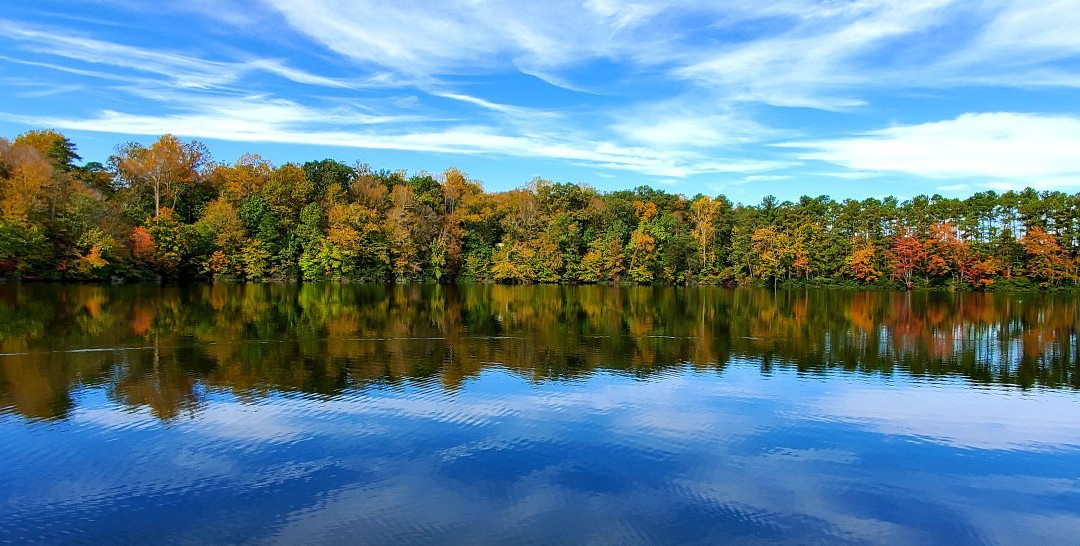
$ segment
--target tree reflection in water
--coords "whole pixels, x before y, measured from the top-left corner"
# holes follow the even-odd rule
[[[534,381],[568,380],[607,370],[647,379],[674,368],[722,369],[734,363],[758,365],[764,374],[779,366],[810,374],[831,372],[905,374],[924,379],[956,374],[974,382],[1050,388],[1080,388],[1077,363],[1078,300],[1067,296],[1028,294],[858,292],[833,290],[779,291],[752,289],[581,286],[526,286],[352,285],[348,284],[219,285],[137,286],[32,285],[0,286],[0,410],[35,419],[63,419],[78,403],[73,394],[77,386],[103,386],[115,403],[148,408],[161,420],[200,410],[200,399],[215,391],[228,391],[245,400],[276,392],[294,391],[332,397],[347,391],[372,387],[395,388],[411,382],[438,382],[451,392],[487,367],[498,366]]]

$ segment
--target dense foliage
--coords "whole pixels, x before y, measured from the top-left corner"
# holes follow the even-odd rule
[[[1080,196],[1056,192],[982,192],[965,199],[920,196],[901,202],[895,198],[835,201],[824,196],[781,202],[770,196],[757,205],[734,204],[722,196],[687,197],[649,188],[600,193],[586,186],[536,179],[523,189],[491,194],[456,168],[439,175],[374,170],[330,160],[275,166],[256,155],[245,155],[233,164],[214,163],[203,144],[166,135],[149,146],[132,143],[120,146],[108,162],[81,165],[74,143],[58,132],[48,130],[27,132],[9,142],[0,138],[0,276],[43,280],[162,279],[471,281],[513,283],[762,284],[842,284],[904,287],[927,286],[980,289],[1074,286],[1080,278]]]

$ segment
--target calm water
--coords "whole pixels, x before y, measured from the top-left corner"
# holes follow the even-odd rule
[[[374,543],[581,542],[1062,543],[1080,538],[1080,369],[1077,363],[1080,301],[1060,296],[590,287],[286,286],[0,286],[0,542],[179,542]]]

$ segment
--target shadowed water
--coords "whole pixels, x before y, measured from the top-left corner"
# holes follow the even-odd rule
[[[0,542],[186,542],[365,543],[589,542],[1008,543],[1067,542],[1080,534],[1080,369],[1078,359],[1080,301],[1063,296],[680,288],[305,285],[85,286],[0,286]]]

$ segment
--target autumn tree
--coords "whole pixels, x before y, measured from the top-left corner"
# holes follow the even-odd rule
[[[131,241],[133,255],[136,260],[147,263],[151,263],[157,251],[157,247],[152,235],[144,226],[138,226],[133,229],[130,237]]]
[[[56,169],[63,171],[70,171],[76,169],[75,162],[83,159],[77,153],[75,144],[66,136],[54,130],[32,130],[21,134],[11,143],[15,146],[27,146],[37,150],[42,156],[48,158]]]
[[[721,201],[707,196],[700,196],[691,203],[691,216],[694,226],[694,237],[700,249],[701,255],[700,261],[702,272],[706,270],[710,262],[709,257],[716,230],[715,222],[720,211]]]
[[[209,173],[208,177],[217,189],[220,195],[235,206],[239,206],[245,199],[252,195],[261,194],[270,177],[273,166],[258,155],[248,153],[242,155],[233,165],[215,165]]]
[[[394,186],[390,194],[392,205],[386,215],[386,228],[392,262],[392,267],[395,277],[403,280],[419,278],[424,266],[425,258],[435,234],[434,226],[436,221],[436,214],[426,205],[420,202],[412,191],[403,183]]]
[[[775,287],[782,273],[789,239],[774,226],[765,226],[754,231],[752,237],[752,245],[756,263],[755,272],[760,279],[771,278]]]
[[[54,175],[55,168],[36,147],[10,144],[5,141],[0,141],[0,162],[3,166],[4,175],[0,187],[0,214],[4,220],[23,223],[29,222],[39,215],[47,213],[50,201],[49,185]]]
[[[967,275],[967,282],[974,287],[981,289],[985,289],[996,283],[996,278],[1000,273],[1002,269],[1001,261],[997,258],[992,256],[984,256],[973,259],[966,265]]]
[[[911,290],[914,284],[914,276],[921,271],[926,261],[926,248],[920,239],[908,230],[903,229],[893,237],[888,252],[888,256],[893,278],[901,280],[907,290]]]
[[[305,174],[301,167],[293,163],[287,163],[272,170],[267,177],[265,182],[260,191],[260,195],[267,203],[285,228],[293,227],[299,219],[299,214],[302,208],[312,200],[315,191],[314,186]]]
[[[629,242],[625,248],[629,255],[627,273],[631,281],[639,283],[651,283],[655,281],[655,261],[657,257],[658,243],[656,219],[659,213],[658,205],[652,201],[634,200],[633,205],[637,218],[637,228],[631,233]]]
[[[198,181],[202,174],[202,169],[210,160],[209,152],[201,142],[195,141],[184,142],[172,135],[164,135],[148,147],[136,142],[132,142],[119,147],[112,161],[119,177],[128,185],[135,188],[146,188],[152,192],[155,217],[161,214],[163,200],[171,202],[170,207],[174,209],[185,189]]]
[[[205,257],[202,265],[206,272],[214,276],[224,275],[244,278],[245,251],[249,243],[245,226],[235,206],[228,200],[223,197],[209,204],[200,219],[194,227],[212,241],[212,252]]]
[[[188,238],[186,232],[189,228],[180,222],[171,208],[163,207],[157,216],[147,221],[146,228],[152,239],[154,252],[151,261],[156,272],[165,278],[177,278],[185,265],[189,252]]]
[[[815,252],[819,249],[824,238],[824,230],[820,224],[807,220],[803,220],[794,228],[793,233],[785,234],[781,238],[781,242],[786,242],[786,247],[783,252],[790,263],[791,270],[808,280],[820,260],[815,257]]]
[[[757,204],[731,204],[722,196],[687,197],[646,186],[602,193],[585,185],[536,179],[513,191],[488,192],[456,168],[437,174],[374,169],[360,161],[351,166],[332,159],[277,166],[255,154],[245,154],[233,164],[213,165],[203,145],[167,135],[148,145],[124,144],[107,166],[93,161],[82,166],[74,142],[54,130],[24,132],[12,142],[0,139],[0,274],[42,279],[91,280],[113,276],[195,278],[225,276],[247,280],[276,278],[402,280],[541,282],[738,283],[853,279],[871,284],[886,273],[910,289],[923,276],[931,284],[985,288],[1002,286],[996,282],[1022,272],[1049,287],[1078,279],[1080,243],[1080,196],[1057,191],[981,192],[963,200],[939,195],[838,201],[822,195],[785,202],[770,195]]]
[[[462,267],[464,260],[467,225],[480,220],[483,200],[483,190],[479,183],[471,180],[462,172],[454,167],[443,172],[440,188],[442,207],[442,219],[441,224],[429,248],[430,263],[437,280],[442,280],[446,276],[455,277]]]
[[[592,241],[581,261],[582,267],[582,273],[581,280],[588,282],[618,282],[624,271],[624,255],[623,246],[616,233],[608,233]]]
[[[875,268],[876,258],[876,250],[872,243],[864,240],[862,241],[857,241],[853,244],[854,250],[852,254],[847,258],[846,263],[853,277],[865,282],[873,282],[879,278],[881,273]]]
[[[1039,225],[1030,227],[1020,242],[1022,247],[1028,258],[1027,273],[1032,277],[1040,279],[1049,284],[1071,280],[1075,280],[1069,257],[1057,240],[1052,234],[1048,233]]]
[[[970,246],[964,241],[959,238],[956,225],[950,221],[932,223],[926,246],[927,255],[926,268],[931,275],[952,276],[953,280],[960,283],[964,283],[967,274],[971,252]]]

